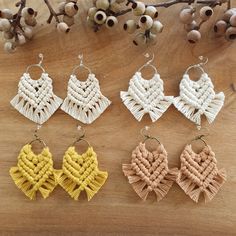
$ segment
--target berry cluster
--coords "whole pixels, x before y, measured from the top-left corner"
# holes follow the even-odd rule
[[[185,29],[188,33],[187,35],[187,39],[190,43],[194,43],[198,42],[201,38],[200,28],[202,24],[208,20],[213,14],[214,13],[213,9],[216,5],[220,5],[224,3],[229,3],[229,0],[219,0],[216,4],[211,7],[209,6],[204,6],[200,8],[199,13],[200,22],[198,23],[197,24],[196,15],[196,8],[192,7],[193,6],[188,6],[182,9],[179,15],[180,20],[184,25],[185,23]],[[236,38],[236,8],[231,8],[233,9],[228,9],[224,14],[223,19],[217,21],[214,27],[214,31],[220,36],[225,35],[226,39],[228,40],[232,40]]]
[[[35,17],[37,16],[37,12],[33,9],[25,6],[25,2],[24,1],[22,5],[21,3],[16,4],[17,7],[21,7],[19,8],[20,16],[18,13],[14,14],[10,9],[4,9],[0,10],[0,31],[2,31],[2,34],[5,41],[4,46],[5,51],[9,52],[13,52],[15,49],[17,45],[21,45],[26,43],[26,41],[32,38],[33,34],[32,28],[37,24]]]
[[[89,26],[93,28],[95,32],[98,31],[101,26],[105,24],[106,27],[110,29],[110,28],[114,28],[118,23],[118,21],[117,17],[120,15],[121,11],[121,4],[126,0],[94,0],[93,3],[93,7],[89,8],[87,16],[87,22]]]
[[[60,22],[58,18],[56,18],[57,24],[57,30],[60,32],[65,33],[63,32],[68,33],[70,30],[70,26],[72,26],[75,22],[75,16],[78,12],[79,9],[77,4],[77,0],[67,0],[59,3],[58,8],[58,12],[60,13],[56,13],[56,16],[58,16],[62,15],[62,21]],[[51,11],[52,16],[54,16],[55,17],[52,12]]]
[[[156,43],[156,38],[157,34],[162,32],[163,28],[163,27],[162,23],[158,20],[157,21],[158,13],[157,8],[151,5],[146,5],[142,2],[138,1],[131,1],[129,0],[128,3],[129,5],[131,2],[132,12],[133,15],[138,17],[137,21],[131,19],[126,21],[123,27],[125,31],[126,31],[131,34],[136,32],[133,42],[135,45],[154,44]]]
[[[224,13],[222,20],[218,20],[215,25],[214,27],[214,31],[215,31],[217,35],[221,36],[225,35],[225,36],[227,40],[232,40],[236,39],[236,8],[232,8],[228,10]]]

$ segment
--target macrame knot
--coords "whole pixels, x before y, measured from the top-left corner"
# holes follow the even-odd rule
[[[224,169],[218,170],[216,164],[217,162],[215,157],[215,153],[211,150],[210,146],[205,146],[202,151],[198,154],[193,151],[191,145],[187,145],[182,153],[180,158],[181,162],[181,166],[180,171],[178,177],[176,181],[179,185],[184,191],[193,201],[198,202],[201,193],[203,193],[206,202],[212,200],[220,188],[226,180],[226,174]]]
[[[24,73],[19,82],[18,87],[18,94],[10,101],[11,105],[27,118],[38,124],[42,124],[48,120],[51,116],[58,108],[62,104],[62,99],[56,96],[53,92],[52,81],[49,77],[47,73],[42,73],[41,77],[37,80],[33,80],[28,73]]]
[[[179,86],[180,90],[180,96],[174,98],[174,106],[187,118],[194,122],[195,124],[200,125],[201,123],[201,115],[205,115],[209,123],[212,123],[224,104],[224,93],[222,92],[215,94],[213,85],[210,79],[206,73],[203,73],[198,81],[193,81],[190,79],[188,74],[184,74],[183,78],[181,81]]]
[[[47,198],[53,190],[57,184],[55,180],[54,173],[52,157],[50,152],[48,148],[44,148],[44,149],[41,153],[37,155],[33,153],[31,145],[27,144],[22,148],[18,157],[18,162],[17,166],[10,169],[10,174],[17,187],[22,190],[25,195],[31,199],[35,199],[37,190],[41,193],[44,198]]]
[[[94,74],[89,74],[86,81],[79,81],[75,75],[71,75],[68,84],[67,92],[67,96],[62,104],[61,109],[70,115],[75,119],[80,121],[86,124],[90,124],[100,116],[106,109],[111,103],[105,96],[101,93],[99,83]]]
[[[154,122],[159,119],[162,115],[168,108],[171,105],[173,98],[172,96],[165,96],[164,93],[163,82],[160,78],[159,74],[155,74],[152,79],[148,80],[143,79],[141,72],[136,72],[130,81],[128,91],[121,91],[120,96],[122,100],[125,105],[139,122],[145,114],[149,113],[152,121]]]
[[[172,169],[168,170],[167,153],[162,145],[159,145],[155,151],[151,152],[146,149],[145,143],[140,143],[132,152],[131,164],[123,164],[122,167],[125,176],[127,176],[129,182],[132,186],[135,192],[145,201],[149,192],[154,191],[157,197],[158,202],[166,195],[173,183],[177,176],[178,172],[177,168]]]
[[[74,200],[78,200],[81,192],[85,191],[89,201],[96,194],[105,182],[108,176],[108,173],[99,170],[98,167],[97,155],[90,146],[86,152],[81,155],[76,152],[74,147],[69,147],[64,156],[62,170],[56,170],[56,177],[58,182],[69,194]]]

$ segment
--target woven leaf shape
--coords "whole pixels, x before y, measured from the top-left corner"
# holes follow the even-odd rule
[[[87,81],[79,81],[75,75],[71,75],[68,83],[67,96],[62,104],[61,109],[67,113],[75,119],[80,121],[86,124],[90,124],[100,116],[106,109],[111,103],[105,96],[103,96],[100,90],[99,82],[96,78],[94,74],[89,74]]]
[[[34,122],[38,124],[42,124],[47,121],[58,108],[62,102],[62,99],[56,96],[53,92],[52,81],[49,77],[47,73],[42,73],[41,77],[37,80],[33,80],[28,73],[24,73],[19,82],[18,87],[18,93],[10,102],[12,106],[16,109],[23,115]]]
[[[98,165],[97,156],[92,147],[89,147],[86,152],[81,155],[76,152],[74,146],[69,147],[64,156],[62,170],[57,170],[56,172],[57,180],[64,190],[68,192],[71,197],[75,200],[78,200],[81,192],[85,191],[89,201],[96,194],[105,182],[108,176],[108,172],[101,171],[98,169]]]
[[[140,143],[133,151],[132,154],[131,164],[123,164],[122,167],[125,176],[127,176],[129,182],[132,186],[135,192],[145,201],[150,191],[154,191],[157,197],[158,201],[162,199],[168,192],[176,178],[178,173],[178,168],[168,169],[167,153],[163,145],[159,145],[156,150],[151,152],[147,150],[144,143]]]
[[[57,184],[54,177],[54,172],[53,165],[52,156],[48,148],[44,148],[42,152],[37,155],[33,153],[31,145],[27,144],[22,148],[18,157],[18,162],[17,166],[10,169],[10,174],[18,188],[22,190],[26,196],[33,200],[36,196],[36,192],[38,191],[42,194],[43,198],[47,198],[53,190]]]
[[[223,106],[225,97],[223,91],[215,95],[214,87],[210,79],[206,73],[203,73],[198,81],[193,81],[190,79],[188,74],[184,74],[183,78],[180,83],[180,96],[174,98],[174,106],[187,118],[199,126],[201,123],[201,115],[205,115],[209,123],[212,123]]]
[[[211,201],[226,180],[226,173],[224,169],[218,170],[217,165],[217,161],[215,157],[215,153],[212,151],[210,146],[205,146],[202,151],[198,154],[193,151],[191,145],[187,145],[182,153],[180,158],[181,162],[181,166],[180,171],[178,177],[176,181],[179,185],[184,191],[193,201],[198,202],[201,193],[203,193],[206,202]]]
[[[120,92],[120,96],[122,100],[125,105],[139,122],[142,118],[147,112],[149,115],[153,123],[159,119],[172,103],[174,97],[170,96],[165,96],[164,93],[163,82],[160,78],[159,74],[155,74],[152,79],[148,80],[142,78],[141,72],[136,72],[132,78],[129,83],[129,87],[127,92],[123,91]]]

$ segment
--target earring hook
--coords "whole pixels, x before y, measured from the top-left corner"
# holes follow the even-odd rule
[[[78,127],[77,125],[77,130],[78,132],[82,131],[82,132],[76,139],[72,145],[73,146],[75,146],[75,144],[81,141],[82,141],[86,142],[89,147],[91,146],[89,142],[84,138],[85,136],[85,131],[83,127],[79,125]]]
[[[45,142],[44,143],[43,139],[40,138],[38,134],[39,129],[43,126],[39,124],[37,124],[37,126],[35,130],[34,129],[34,134],[32,135],[36,138],[29,143],[31,144],[37,141],[41,143],[41,145],[42,143],[45,148],[47,146]]]
[[[80,60],[80,66],[83,66],[83,54],[79,54],[78,57]]]
[[[39,56],[40,60],[38,64],[40,67],[42,65],[44,57],[42,53],[41,53],[37,56]]]
[[[144,137],[143,143],[144,143],[148,140],[150,139],[155,140],[160,144],[161,144],[159,140],[155,137],[148,134],[144,133],[144,131],[147,131],[151,128],[148,126],[146,126],[140,130],[140,134]]]
[[[185,74],[188,74],[188,71],[193,68],[198,68],[203,72],[201,73],[205,73],[204,69],[201,67],[207,64],[208,62],[208,58],[203,56],[199,56],[198,59],[199,57],[200,62],[196,64],[192,65],[189,66],[185,72]],[[202,60],[206,59],[205,60],[205,61]]]
[[[44,72],[45,72],[44,68],[42,66],[43,61],[44,57],[42,53],[38,53],[40,54],[38,56],[40,60],[39,59],[39,63],[30,65],[26,68],[26,73],[28,73],[29,69],[33,67],[38,67]]]
[[[152,58],[150,59],[138,69],[139,72],[145,67],[149,66],[153,68],[156,74],[158,73],[156,67],[155,66],[151,64],[154,60],[155,56],[153,52],[152,54]],[[145,56],[143,57],[149,58],[150,57],[149,53],[147,53],[143,55]]]
[[[80,61],[79,65],[75,66],[72,72],[73,75],[75,75],[76,70],[80,67],[82,67],[88,70],[89,74],[92,74],[92,70],[91,72],[90,68],[83,64],[83,60],[84,58],[83,54],[79,54],[78,57],[78,58]]]

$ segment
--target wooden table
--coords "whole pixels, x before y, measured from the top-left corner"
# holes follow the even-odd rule
[[[214,18],[202,27],[203,39],[198,45],[191,45],[186,42],[186,34],[178,20],[180,5],[165,9],[160,9],[160,19],[166,28],[158,39],[158,44],[151,49],[139,48],[132,45],[131,38],[122,29],[122,25],[129,16],[121,17],[119,27],[113,30],[103,29],[96,34],[86,26],[85,10],[90,6],[89,1],[79,1],[80,9],[77,23],[68,35],[58,35],[53,24],[49,26],[45,23],[48,13],[42,1],[33,0],[31,5],[39,11],[37,33],[33,41],[20,48],[13,54],[9,55],[0,50],[0,124],[0,229],[1,235],[144,235],[236,235],[236,94],[231,87],[236,75],[236,43],[230,43],[220,38],[215,38],[212,28],[216,19],[222,15],[222,11],[218,9]],[[23,145],[31,140],[36,125],[18,113],[9,103],[17,91],[17,84],[27,65],[37,62],[39,52],[44,54],[44,66],[53,79],[54,92],[63,99],[66,95],[67,82],[74,65],[78,63],[77,55],[83,52],[85,62],[93,71],[99,80],[103,94],[111,100],[112,104],[94,124],[85,126],[87,139],[90,141],[98,155],[100,169],[109,171],[109,178],[99,193],[89,203],[83,193],[78,201],[73,201],[63,189],[58,186],[48,199],[44,200],[40,197],[35,201],[30,201],[17,189],[9,175],[9,167],[16,165],[18,152]],[[139,124],[121,102],[119,91],[127,89],[129,80],[134,73],[145,61],[144,52],[155,52],[155,64],[164,81],[166,94],[177,96],[179,92],[179,83],[183,73],[190,64],[198,62],[197,56],[204,55],[210,59],[205,68],[214,82],[216,91],[223,91],[226,96],[225,104],[215,121],[210,127],[210,135],[206,138],[216,154],[219,168],[225,167],[228,175],[227,181],[211,203],[204,204],[202,200],[199,204],[193,203],[175,183],[166,197],[160,202],[156,203],[154,195],[150,196],[146,202],[142,202],[131,188],[121,170],[121,163],[129,163],[132,149],[142,140],[140,129],[147,125],[151,126],[151,133],[157,135],[168,151],[170,168],[180,166],[179,156],[185,145],[198,133],[194,125],[189,121],[172,106],[157,123],[152,123],[147,115]],[[40,135],[47,143],[53,155],[55,168],[61,168],[63,154],[76,135],[78,122],[59,109],[40,130]],[[0,7],[13,7],[10,1],[2,0]],[[147,69],[144,74],[149,79],[152,72]],[[86,78],[86,71],[80,74],[82,80]],[[36,79],[40,71],[32,71]]]

